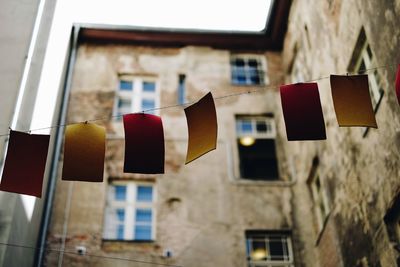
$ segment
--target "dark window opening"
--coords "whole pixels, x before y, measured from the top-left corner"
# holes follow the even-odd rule
[[[178,93],[178,103],[180,104],[184,104],[186,101],[185,82],[186,76],[182,74],[180,75],[179,76]]]
[[[275,139],[255,139],[253,144],[249,146],[246,146],[241,143],[240,139],[238,139],[239,154],[240,160],[240,171],[241,177],[245,179],[268,180],[277,180],[279,179],[277,163],[275,143]]]

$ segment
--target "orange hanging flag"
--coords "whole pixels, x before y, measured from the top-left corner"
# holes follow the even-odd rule
[[[41,197],[43,178],[47,158],[50,135],[33,135],[21,132],[10,130],[10,137],[2,178],[0,186],[0,190],[5,191]]]
[[[210,151],[216,149],[217,137],[217,120],[215,107],[213,97],[210,91],[209,93],[202,98],[196,103],[184,109],[187,121],[189,138],[188,145],[186,163],[187,164],[205,154]]]
[[[132,114],[124,115],[123,119],[125,134],[125,148],[124,171],[126,173],[131,173],[154,174],[164,173],[165,152],[163,127],[161,117],[149,114],[143,114]]]
[[[78,124],[68,125],[65,132],[64,156],[63,163],[62,180],[77,181],[99,182],[103,181],[105,150],[105,140],[106,132],[104,127],[89,123],[80,123]]]
[[[377,126],[369,92],[368,75],[341,76],[335,75],[331,75],[330,78],[331,87],[333,102],[336,115],[339,126],[360,126],[377,128]]]

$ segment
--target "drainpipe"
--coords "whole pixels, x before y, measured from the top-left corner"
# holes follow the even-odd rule
[[[51,217],[51,213],[52,209],[57,179],[59,160],[59,156],[61,152],[65,127],[61,126],[56,128],[55,133],[55,143],[51,162],[48,186],[46,192],[45,205],[42,218],[37,246],[38,248],[38,252],[36,256],[34,266],[38,267],[43,266],[44,259],[46,248],[46,239]],[[68,53],[67,55],[68,59],[66,70],[66,75],[64,81],[63,89],[61,97],[60,114],[56,125],[65,125],[69,98],[70,95],[73,71],[76,59],[78,37],[80,28],[79,25],[74,25],[72,28]]]

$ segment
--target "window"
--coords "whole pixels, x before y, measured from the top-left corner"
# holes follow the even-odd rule
[[[275,145],[276,130],[273,116],[237,116],[236,121],[237,140],[240,163],[240,176],[245,179],[266,180],[275,180],[279,179]]]
[[[186,103],[185,80],[186,79],[185,75],[179,75],[178,93],[178,102],[179,104],[183,104]]]
[[[156,80],[150,77],[143,77],[121,76],[119,82],[118,90],[116,96],[116,101],[114,109],[114,116],[119,116],[115,118],[121,120],[123,114],[129,114],[129,113],[145,111],[147,113],[154,114],[158,112],[151,110],[159,106],[159,95]]]
[[[294,263],[290,233],[285,232],[269,231],[252,230],[248,230],[246,233],[246,251],[248,266],[251,267],[294,267]]]
[[[312,172],[312,176],[310,177],[309,184],[314,204],[314,209],[317,221],[318,232],[321,232],[323,229],[326,221],[330,212],[330,206],[327,194],[326,189],[323,184],[318,171],[316,165],[314,164]]]
[[[364,73],[366,69],[371,69],[377,67],[376,59],[366,38],[364,29],[362,29],[357,42],[356,47],[353,53],[352,60],[350,65],[349,70],[355,73]],[[383,79],[376,68],[373,73],[369,73],[368,77],[369,79],[369,86],[372,104],[375,112],[376,112],[379,106],[382,97],[384,92],[382,83]]]
[[[400,194],[398,194],[392,202],[391,206],[384,217],[384,219],[390,243],[394,253],[395,258],[395,262],[397,262],[397,265],[400,266]]]
[[[117,240],[124,241],[128,240],[145,241],[150,241],[155,239],[155,232],[154,217],[155,213],[154,196],[154,188],[152,184],[139,184],[132,182],[116,182],[108,185],[107,200],[107,204],[105,214],[103,238],[107,240]]]
[[[248,57],[235,57],[237,56],[231,58],[231,80],[232,84],[237,85],[263,85],[266,83],[265,78],[265,65],[264,61],[260,58]]]

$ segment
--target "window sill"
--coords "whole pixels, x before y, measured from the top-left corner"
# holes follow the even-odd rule
[[[295,181],[291,181],[275,180],[255,180],[240,178],[238,178],[233,181],[234,184],[246,186],[255,186],[253,185],[262,186],[270,186],[285,187],[289,187],[294,185],[295,183]]]
[[[264,87],[268,85],[266,84],[237,84],[231,83],[231,86],[236,87]]]
[[[144,243],[148,243],[150,244],[155,243],[155,240],[126,240],[110,239],[102,239],[102,242],[105,243],[109,242],[112,243],[137,243],[139,244]]]
[[[157,249],[158,246],[154,240],[149,241],[133,240],[117,240],[103,239],[102,241],[101,248],[103,251],[110,252],[117,252],[138,251],[151,251],[155,249]]]
[[[320,241],[322,238],[322,236],[325,230],[329,219],[331,214],[331,213],[330,211],[324,221],[323,225],[318,234],[316,241],[315,246],[318,246],[320,242]]]

